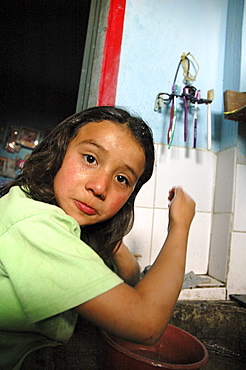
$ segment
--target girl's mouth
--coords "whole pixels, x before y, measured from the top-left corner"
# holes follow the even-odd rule
[[[75,201],[75,202],[78,208],[84,213],[88,215],[93,215],[97,214],[96,210],[92,208],[84,203],[80,202],[76,200]]]

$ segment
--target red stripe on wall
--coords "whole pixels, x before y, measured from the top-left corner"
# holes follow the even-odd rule
[[[115,105],[116,94],[118,74],[119,68],[122,39],[124,19],[125,12],[126,0],[111,0],[109,10],[107,28],[104,47],[103,54],[103,58],[100,79],[98,97],[98,105]]]

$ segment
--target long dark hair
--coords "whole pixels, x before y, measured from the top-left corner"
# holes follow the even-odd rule
[[[117,124],[122,124],[127,127],[142,148],[146,158],[144,171],[142,175],[139,179],[131,195],[123,207],[119,210],[117,214],[110,219],[97,224],[82,226],[81,238],[91,246],[100,255],[105,259],[109,257],[117,242],[130,231],[133,225],[134,217],[134,203],[136,196],[143,184],[149,180],[153,172],[154,158],[154,148],[152,134],[150,128],[141,118],[130,115],[127,111],[119,108],[105,106],[89,108],[68,118],[56,126],[33,151],[31,155],[25,161],[22,172],[17,178],[9,183],[0,190],[0,196],[7,194],[10,188],[17,185],[33,199],[55,205],[57,205],[54,194],[53,183],[56,175],[61,166],[68,146],[71,140],[75,138],[80,128],[90,122],[99,122],[105,120],[109,120]]]

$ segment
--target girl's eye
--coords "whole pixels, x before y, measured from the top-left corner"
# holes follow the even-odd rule
[[[84,155],[84,157],[87,163],[91,164],[95,164],[96,162],[96,160],[94,156],[92,155]]]
[[[129,182],[127,178],[126,177],[122,175],[119,175],[116,177],[118,182],[126,185],[129,185]]]

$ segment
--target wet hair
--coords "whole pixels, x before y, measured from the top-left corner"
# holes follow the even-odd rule
[[[132,228],[134,219],[134,203],[136,196],[143,184],[149,180],[153,172],[154,158],[154,150],[153,139],[151,130],[145,122],[140,118],[129,114],[126,110],[109,106],[100,106],[86,109],[69,117],[56,126],[34,149],[30,156],[26,159],[21,174],[15,179],[0,190],[0,196],[6,195],[12,186],[18,186],[33,199],[55,205],[58,205],[55,198],[53,186],[54,179],[62,164],[67,149],[69,144],[76,136],[81,128],[90,122],[100,122],[104,120],[108,120],[126,127],[141,147],[145,155],[145,167],[143,173],[139,179],[130,197],[121,209],[110,219],[96,224],[81,226],[81,239],[90,245],[102,258],[107,259],[111,254],[117,242],[123,238]]]

